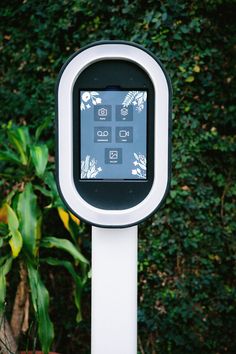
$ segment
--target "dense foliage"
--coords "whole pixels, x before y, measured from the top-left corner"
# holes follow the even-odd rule
[[[54,87],[57,74],[64,61],[79,48],[96,40],[109,39],[131,40],[146,47],[160,58],[170,75],[173,87],[172,177],[171,190],[164,207],[140,227],[139,258],[139,353],[204,354],[236,353],[236,279],[236,239],[236,167],[235,71],[235,39],[236,25],[235,21],[236,5],[233,0],[206,0],[202,1],[186,0],[137,0],[114,0],[106,3],[101,0],[64,0],[41,2],[30,0],[3,0],[0,6],[1,50],[1,122],[1,149],[8,145],[5,130],[10,121],[19,126],[27,125],[33,135],[39,125],[44,125],[41,138],[48,147],[51,158],[54,154]],[[68,315],[56,305],[67,301],[68,292],[60,283],[55,290],[45,274],[45,280],[52,288],[51,315],[56,323],[56,341],[59,351],[65,353],[89,353],[89,288],[84,296],[84,322],[76,325],[72,316],[74,309],[68,304]],[[1,170],[1,203],[6,196],[6,191],[12,183],[11,176],[4,174],[5,164]],[[56,213],[52,215],[45,228],[60,228]],[[83,251],[89,255],[88,231],[84,231]],[[68,282],[66,274],[62,272],[61,276]]]

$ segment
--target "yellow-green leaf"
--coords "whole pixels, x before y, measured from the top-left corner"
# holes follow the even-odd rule
[[[201,70],[199,65],[195,65],[193,69],[194,72],[199,73],[200,71]]]
[[[15,258],[18,256],[22,248],[23,242],[22,236],[18,229],[16,230],[11,232],[11,236],[12,236],[9,242],[9,244],[11,248],[12,253],[12,257]]]
[[[186,73],[186,70],[183,66],[179,66],[179,70],[184,73],[185,71]]]
[[[16,214],[12,208],[7,204],[6,205],[6,206],[8,214],[8,224],[10,232],[11,238],[9,242],[9,244],[11,248],[13,258],[16,258],[19,254],[21,250],[23,245],[23,241],[22,236],[18,229],[19,227],[19,222]]]
[[[185,83],[186,82],[190,83],[194,81],[195,77],[194,79],[194,76],[189,76],[185,79]]]
[[[44,174],[48,160],[48,149],[46,145],[44,144],[40,144],[36,145],[32,145],[30,148],[30,154],[36,171],[36,175],[40,177]]]
[[[70,231],[69,226],[69,215],[62,207],[58,207],[58,209],[57,207],[58,213],[60,217],[60,218],[62,221],[65,227],[68,231]]]
[[[19,224],[19,222],[17,216],[15,212],[10,206],[11,205],[6,204],[7,211],[8,215],[8,223],[10,231],[13,231],[18,230]]]
[[[74,223],[77,223],[75,224],[80,225],[80,221],[75,215],[70,212],[69,213],[69,214]]]

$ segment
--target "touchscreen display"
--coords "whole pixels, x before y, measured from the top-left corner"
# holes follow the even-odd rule
[[[147,148],[147,91],[139,91],[107,90],[101,91],[98,90],[94,91],[80,91],[80,162],[80,179],[113,180],[143,180],[147,179],[147,164],[146,160]]]

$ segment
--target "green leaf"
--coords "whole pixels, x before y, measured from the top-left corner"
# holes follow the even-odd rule
[[[19,196],[17,206],[17,210],[19,217],[20,225],[20,229],[23,239],[24,246],[32,255],[36,256],[38,249],[38,242],[41,236],[40,230],[41,226],[41,213],[38,207],[37,202],[37,198],[33,191],[32,183],[27,183],[24,190]]]
[[[40,124],[36,130],[35,136],[36,142],[39,139],[44,129],[48,127],[51,121],[51,117],[47,117],[41,125]]]
[[[32,145],[30,148],[30,154],[34,165],[36,170],[36,175],[40,177],[44,174],[48,160],[48,149],[46,145],[44,144],[40,144],[42,145]]]
[[[59,249],[61,249],[67,252],[73,256],[75,260],[79,261],[86,264],[89,264],[88,260],[84,257],[70,241],[66,239],[64,239],[53,237],[44,237],[41,241],[41,246],[46,248],[50,248],[55,247]]]
[[[37,317],[38,325],[38,332],[39,338],[44,354],[48,354],[54,337],[54,332],[53,325],[50,319],[49,314],[49,295],[47,290],[40,277],[38,270],[29,263],[27,264],[28,270],[29,280],[30,284],[32,301],[35,312]]]
[[[6,204],[8,215],[8,222],[11,238],[9,242],[11,249],[13,258],[16,258],[19,254],[22,248],[23,243],[22,236],[18,229],[19,227],[19,222],[16,214],[12,208],[7,204]]]
[[[21,164],[21,160],[13,151],[7,150],[9,151],[0,151],[0,161],[9,162],[18,163],[16,164]]]
[[[76,272],[71,262],[57,259],[49,257],[47,258],[40,260],[50,265],[55,266],[60,266],[65,267],[72,277],[74,281],[75,285],[74,297],[75,303],[76,306],[78,311],[77,313],[76,320],[78,323],[82,320],[81,303],[81,298],[83,287],[87,279],[87,276],[83,281],[81,278]]]
[[[4,260],[4,262],[1,262],[0,269],[0,315],[4,310],[4,306],[6,294],[6,276],[9,271],[10,271],[12,263],[12,258],[8,257],[7,256]]]
[[[28,145],[30,145],[30,139],[28,127],[24,127],[19,127],[10,129],[8,132],[9,139],[14,148],[16,149],[20,156],[20,159],[23,165],[27,165],[28,161],[27,148]]]
[[[51,172],[46,171],[45,173],[44,180],[45,184],[49,187],[52,194],[53,202],[53,206],[57,207],[61,206],[64,207],[64,206],[59,195],[57,187],[55,180],[55,177],[53,173]]]

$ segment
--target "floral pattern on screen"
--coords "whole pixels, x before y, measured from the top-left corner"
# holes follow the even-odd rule
[[[80,110],[83,111],[83,110],[91,108],[92,105],[102,104],[102,100],[99,96],[99,93],[95,91],[87,91],[82,94],[81,101]]]
[[[134,175],[140,178],[141,179],[146,179],[146,172],[147,166],[146,168],[147,163],[146,158],[143,154],[140,154],[134,153],[135,162],[134,160],[133,164],[135,167],[135,169],[132,169],[132,175]]]
[[[86,178],[87,179],[91,179],[96,178],[96,177],[102,170],[102,168],[101,167],[97,167],[97,160],[96,162],[95,158],[91,158],[88,154],[85,159],[81,161],[81,177],[82,179]]]
[[[127,107],[132,104],[138,112],[141,112],[144,108],[144,103],[146,102],[147,98],[147,92],[133,91],[129,91],[126,96],[122,104],[125,107]]]

